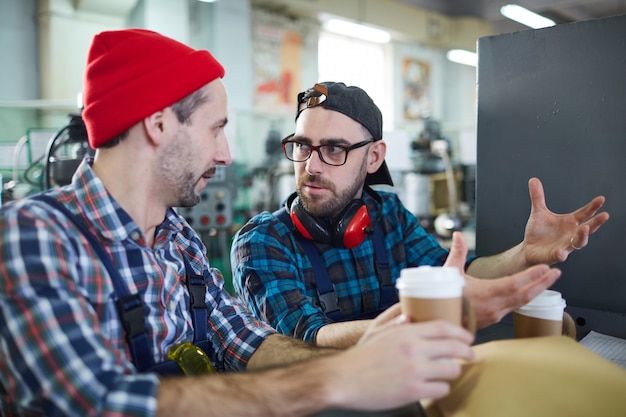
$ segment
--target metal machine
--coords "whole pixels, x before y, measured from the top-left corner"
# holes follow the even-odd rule
[[[403,182],[405,189],[406,200],[405,205],[411,212],[419,218],[423,227],[443,238],[450,238],[453,231],[460,230],[463,225],[463,220],[461,214],[460,194],[462,177],[459,167],[454,166],[451,156],[451,148],[449,140],[443,136],[439,122],[430,118],[425,118],[423,122],[424,128],[411,144],[411,157],[413,168],[410,172],[405,172]]]
[[[31,194],[57,186],[69,184],[76,169],[85,156],[92,155],[94,151],[89,147],[85,125],[80,115],[70,114],[68,124],[59,130],[49,129],[30,129],[17,143],[14,149],[12,174],[12,179],[3,186],[2,201],[18,200]]]
[[[58,132],[50,141],[47,148],[44,160],[44,189],[48,189],[55,185],[61,186],[69,184],[74,173],[85,156],[94,154],[94,150],[89,147],[86,127],[80,115],[69,114],[69,123]]]

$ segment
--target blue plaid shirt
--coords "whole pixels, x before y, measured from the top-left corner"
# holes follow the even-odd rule
[[[320,327],[333,322],[322,310],[317,293],[312,265],[290,228],[272,214],[264,212],[252,218],[236,235],[231,250],[231,258],[234,287],[240,297],[253,312],[280,332],[313,343]],[[352,249],[337,248],[326,244],[316,244],[322,254],[323,260],[336,291],[342,315],[345,319],[352,319],[380,311],[380,284],[375,271],[373,238],[369,235],[363,243]],[[388,252],[392,279],[394,283],[403,268],[425,265],[443,265],[449,252],[440,246],[436,239],[421,227],[417,218],[404,207],[396,194],[377,190],[383,201],[382,212],[378,221],[381,222],[386,248]],[[373,197],[364,192],[363,198],[373,219],[381,208]]]
[[[154,415],[156,408],[156,396],[159,380],[155,374],[138,374],[132,362],[114,303],[114,288],[108,273],[87,241],[67,217],[43,202],[23,200],[2,207],[0,214],[0,415],[24,415],[33,414],[73,416],[97,415],[140,416]],[[207,282],[206,302],[209,307],[208,332],[210,341],[227,370],[243,370],[255,349],[274,330],[256,319],[224,290],[222,274],[209,266],[201,240],[186,222],[170,208],[156,231],[154,247],[148,247],[138,226],[110,195],[87,163],[82,163],[70,185],[54,191],[52,195],[80,217],[106,248],[131,293],[140,293],[148,311],[145,321],[155,363],[162,361],[171,345],[193,339],[188,292],[185,283],[184,252],[195,274],[202,274]]]

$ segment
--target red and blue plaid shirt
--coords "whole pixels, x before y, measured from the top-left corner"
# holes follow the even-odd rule
[[[2,207],[0,211],[0,415],[20,415],[33,414],[75,416],[95,415],[146,416],[155,414],[158,377],[154,374],[138,374],[132,362],[114,303],[114,288],[109,275],[85,238],[67,217],[43,202],[26,199]],[[255,318],[224,290],[224,281],[219,271],[209,267],[205,248],[198,236],[184,220],[170,209],[156,231],[154,247],[147,247],[141,230],[108,192],[87,163],[82,163],[75,175],[72,184],[54,191],[53,195],[79,217],[98,238],[109,254],[131,293],[140,293],[148,312],[145,321],[155,363],[163,360],[169,347],[180,342],[193,340],[188,291],[185,282],[184,252],[195,274],[202,274],[207,282],[206,302],[209,307],[208,330],[210,341],[227,370],[244,370],[253,352],[273,330]]]

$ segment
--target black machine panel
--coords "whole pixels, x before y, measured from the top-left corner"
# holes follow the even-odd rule
[[[580,326],[626,338],[626,15],[561,25],[539,30],[530,30],[478,39],[478,129],[476,209],[476,254],[483,255],[497,253],[521,241],[531,207],[527,182],[533,176],[543,181],[548,209],[558,213],[570,212],[597,195],[607,196],[604,209],[611,214],[610,220],[592,237],[584,250],[572,253],[566,262],[558,265],[564,274],[553,288],[562,292]]]

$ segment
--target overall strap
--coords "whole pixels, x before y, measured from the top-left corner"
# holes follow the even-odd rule
[[[76,225],[89,242],[110,275],[114,287],[116,298],[116,305],[134,364],[140,372],[145,370],[154,365],[153,357],[150,353],[149,343],[145,326],[143,301],[138,294],[131,294],[126,286],[116,267],[112,263],[111,259],[98,240],[76,216],[57,200],[46,194],[40,194],[31,198],[33,198],[47,203],[63,213]]]
[[[205,300],[206,294],[206,285],[204,276],[200,275],[194,274],[187,257],[183,255],[183,259],[185,264],[186,278],[186,283],[190,297],[190,312],[192,317],[192,321],[194,329],[194,337],[193,341],[197,346],[200,342],[208,340],[208,308]]]
[[[57,200],[46,194],[38,194],[31,198],[47,203],[61,212],[76,225],[90,244],[109,273],[114,287],[117,311],[122,324],[133,362],[139,372],[153,371],[165,374],[181,373],[180,369],[174,361],[167,361],[155,364],[151,352],[145,322],[145,314],[143,301],[139,294],[131,294],[110,257],[96,237],[78,217]],[[205,302],[206,283],[202,276],[193,274],[187,258],[183,256],[187,278],[186,282],[190,296],[190,310],[194,331],[194,343],[206,351],[208,346],[207,333],[208,328],[207,317],[208,309]]]
[[[383,231],[380,222],[376,222],[373,229],[373,241],[375,256],[375,271],[381,287],[380,309],[375,312],[366,313],[355,317],[343,317],[338,303],[338,299],[334,285],[323,262],[322,256],[313,241],[303,237],[297,233],[293,233],[312,264],[318,295],[322,309],[329,318],[336,322],[365,318],[373,318],[380,312],[389,307],[397,301],[397,293],[392,279],[388,253],[386,249]],[[293,230],[292,223],[285,207],[280,208],[272,214]]]
[[[316,283],[318,297],[320,301],[321,307],[325,314],[334,321],[343,321],[340,308],[339,307],[337,294],[333,283],[323,262],[322,256],[312,240],[303,237],[298,233],[294,231],[294,235],[303,249],[312,265],[314,272],[314,276]],[[293,224],[284,206],[276,211],[272,214],[290,228],[290,230],[294,230]]]
[[[384,235],[379,221],[374,225],[373,240],[375,256],[375,263],[376,273],[380,283],[381,288],[380,311],[385,310],[397,301],[397,292],[394,284],[392,280],[391,269],[389,261],[388,251],[386,249]]]

